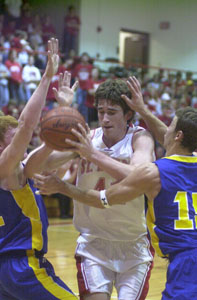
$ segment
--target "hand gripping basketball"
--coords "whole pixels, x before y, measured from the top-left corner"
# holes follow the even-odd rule
[[[80,123],[85,129],[85,121],[83,117],[76,109],[69,107],[57,107],[47,112],[41,120],[41,126],[40,137],[45,143],[49,147],[55,150],[63,151],[71,148],[71,146],[65,142],[65,139],[69,139],[74,141],[78,141],[77,137],[71,132],[72,129],[79,130],[77,124]]]

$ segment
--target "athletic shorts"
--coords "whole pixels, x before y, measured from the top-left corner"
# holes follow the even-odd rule
[[[167,272],[167,280],[165,289],[162,294],[162,300],[186,300],[197,299],[197,250],[189,250],[180,253],[174,256],[170,261]]]
[[[95,293],[106,293],[111,296],[112,290],[114,285],[117,291],[119,300],[141,300],[145,299],[148,292],[149,285],[148,282],[150,277],[150,273],[152,268],[153,262],[146,262],[133,267],[126,271],[121,273],[116,272],[109,269],[101,265],[94,261],[84,257],[80,256],[76,256],[76,262],[78,271],[77,275],[80,298],[82,300],[84,295]]]
[[[3,300],[59,300],[57,299],[66,300],[76,300],[77,298],[67,286],[64,282],[59,279],[55,274],[52,265],[43,257],[37,257],[33,251],[27,251],[25,256],[25,253],[21,254],[13,252],[8,255],[4,255],[0,256],[0,299]]]

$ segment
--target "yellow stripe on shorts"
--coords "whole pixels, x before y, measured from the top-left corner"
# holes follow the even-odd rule
[[[54,282],[51,276],[49,276],[44,268],[40,268],[39,261],[39,259],[35,257],[32,250],[27,250],[28,262],[29,265],[32,269],[38,281],[42,284],[45,289],[58,299],[61,300],[74,300],[79,299],[74,295],[72,294],[68,291],[59,285],[57,284],[59,283]]]

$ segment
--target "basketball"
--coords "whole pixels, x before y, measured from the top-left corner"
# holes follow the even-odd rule
[[[85,129],[85,121],[83,117],[76,109],[69,107],[58,107],[51,110],[45,114],[41,120],[41,124],[40,137],[45,143],[49,147],[55,150],[64,151],[64,150],[72,148],[72,146],[66,143],[65,140],[66,138],[74,141],[78,141],[77,137],[71,132],[72,129],[79,130],[77,124],[80,123]]]

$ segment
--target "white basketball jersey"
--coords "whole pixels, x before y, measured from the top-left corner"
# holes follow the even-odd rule
[[[143,195],[123,205],[113,205],[112,207],[104,209],[94,208],[76,201],[74,201],[74,224],[76,228],[81,234],[78,239],[78,242],[88,242],[93,240],[96,238],[113,241],[125,241],[135,242],[139,239],[144,239],[144,237],[147,233],[145,221],[144,197]],[[116,144],[109,148],[105,145],[102,138],[103,134],[102,128],[97,128],[94,132],[92,140],[93,145],[96,149],[105,153],[111,157],[125,163],[129,164],[133,152],[132,147],[132,140],[134,133],[143,128],[139,127],[129,127],[128,131],[124,138]],[[104,171],[100,170],[98,166],[83,159],[80,162],[78,173],[77,186],[82,188],[99,190],[106,189],[117,181]]]

